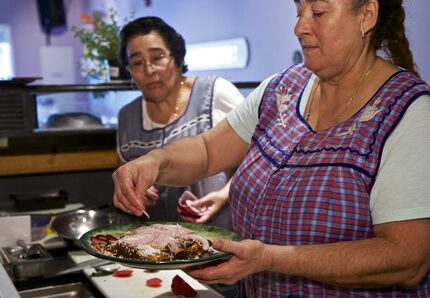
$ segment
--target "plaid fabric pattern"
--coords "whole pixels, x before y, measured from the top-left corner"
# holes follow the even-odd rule
[[[235,174],[230,191],[234,230],[244,238],[258,239],[265,243],[280,245],[301,245],[365,239],[373,236],[372,224],[369,203],[370,192],[378,169],[383,147],[387,138],[400,120],[409,105],[420,95],[430,93],[427,85],[407,72],[398,72],[388,80],[362,110],[350,119],[322,132],[313,132],[298,110],[303,90],[312,74],[301,65],[296,65],[275,77],[268,85],[259,109],[259,122],[246,158]],[[305,278],[270,272],[263,272],[246,278],[241,284],[242,297],[430,297],[430,280],[429,276],[415,289],[390,288],[385,289],[356,290],[324,285]],[[280,111],[278,96],[281,92],[287,95]],[[281,116],[285,125],[279,124]]]

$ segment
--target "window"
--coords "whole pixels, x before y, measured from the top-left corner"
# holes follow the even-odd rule
[[[187,53],[185,59],[190,71],[226,69],[243,68],[247,66],[248,60],[248,45],[245,38],[235,38],[237,39],[232,39],[210,42],[191,44],[187,45]]]
[[[12,48],[10,34],[10,26],[0,24],[0,79],[9,79],[13,77],[14,73],[12,59]]]

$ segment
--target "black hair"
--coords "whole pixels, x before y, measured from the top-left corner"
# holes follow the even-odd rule
[[[408,39],[406,35],[404,21],[405,23],[405,12],[403,6],[403,0],[379,0],[378,22],[371,33],[370,45],[376,50],[382,51],[392,62],[398,66],[406,69],[419,76],[410,48]],[[368,0],[354,0],[352,6],[353,11],[356,11],[368,2]]]
[[[154,31],[160,35],[166,44],[177,66],[182,69],[182,73],[186,73],[188,71],[188,67],[184,60],[186,52],[185,43],[183,38],[176,30],[161,19],[161,18],[153,16],[144,17],[138,18],[130,22],[123,27],[120,32],[120,45],[118,58],[121,65],[125,67],[129,64],[127,52],[127,44],[129,39],[141,35],[145,35]]]

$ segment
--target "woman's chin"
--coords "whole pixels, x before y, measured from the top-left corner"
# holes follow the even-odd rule
[[[321,67],[312,61],[311,60],[307,60],[305,59],[303,63],[304,67],[305,67],[314,73],[317,73],[321,68]]]
[[[143,92],[144,96],[144,98],[147,102],[154,103],[158,103],[164,101],[166,95],[164,94],[162,94],[150,92],[147,93]]]
[[[303,64],[304,66],[305,67],[313,72],[314,72],[314,68],[312,64],[312,63],[305,62],[307,61],[305,60]]]

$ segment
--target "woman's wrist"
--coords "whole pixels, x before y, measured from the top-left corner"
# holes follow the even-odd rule
[[[263,258],[262,258],[264,261],[263,267],[263,271],[273,271],[275,263],[276,247],[275,245],[263,244]]]
[[[166,154],[165,155],[164,149],[157,149],[151,151],[145,155],[144,156],[148,161],[149,164],[151,168],[155,168],[161,174],[163,170],[168,169],[169,161],[165,158]]]

